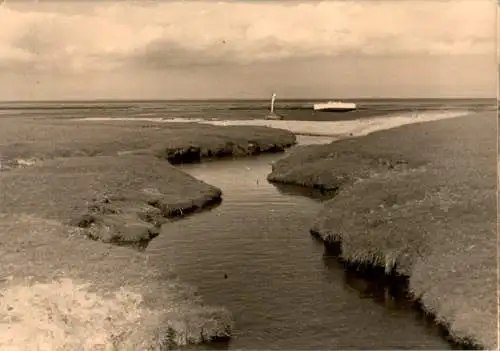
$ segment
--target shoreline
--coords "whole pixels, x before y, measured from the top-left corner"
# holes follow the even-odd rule
[[[240,157],[268,152],[279,152],[295,143],[295,136],[287,131],[258,127],[225,127],[172,125],[164,126],[137,124],[75,123],[6,119],[0,121],[4,144],[0,146],[2,209],[0,224],[3,245],[0,263],[4,269],[0,284],[5,303],[9,306],[10,329],[0,328],[0,346],[36,349],[42,344],[49,348],[79,349],[84,344],[90,347],[120,347],[131,349],[210,342],[231,337],[233,320],[230,311],[222,307],[207,306],[191,287],[181,282],[167,267],[165,272],[152,270],[148,263],[148,254],[133,249],[141,249],[160,232],[160,227],[167,222],[204,209],[221,201],[222,191],[193,177],[171,165],[172,155],[180,161],[197,162],[216,157]],[[193,147],[199,157],[191,159]],[[35,306],[52,306],[46,311]],[[34,334],[39,340],[31,340]]]
[[[136,122],[143,122],[147,121],[160,124],[200,124],[210,126],[241,127],[247,126],[258,127],[265,127],[289,131],[298,136],[308,136],[341,138],[366,135],[379,130],[385,130],[398,127],[402,125],[420,123],[445,119],[451,119],[466,115],[471,111],[461,110],[425,110],[416,115],[411,111],[405,111],[391,112],[358,119],[347,120],[343,119],[333,120],[277,120],[255,119],[241,120],[237,119],[233,120],[220,120],[218,119],[208,120],[200,118],[184,119],[179,118],[169,119],[158,117],[151,118],[145,117],[125,117],[121,118],[105,117],[92,117],[76,119],[73,121],[97,122],[95,121],[118,123],[121,121]],[[352,126],[356,123],[356,127]]]
[[[397,299],[403,299],[411,304],[413,309],[420,313],[426,321],[430,322],[438,328],[440,333],[445,340],[453,346],[463,350],[481,350],[486,348],[469,337],[459,338],[454,337],[446,323],[436,321],[436,317],[433,313],[429,312],[422,300],[413,297],[410,290],[410,276],[400,274],[394,269],[389,272],[383,266],[364,262],[349,261],[342,258],[341,241],[327,241],[323,240],[321,233],[312,228],[309,233],[317,240],[322,241],[325,247],[325,251],[343,265],[344,269],[351,272],[354,272],[365,279],[370,280],[376,279],[378,282],[387,288],[390,295]]]
[[[276,163],[268,179],[273,182],[298,185],[334,191],[336,196],[326,202],[311,231],[315,235],[320,237],[326,245],[338,245],[340,258],[355,265],[361,264],[393,274],[408,277],[412,298],[420,303],[425,313],[433,315],[435,323],[446,328],[451,338],[463,347],[495,348],[496,302],[494,294],[495,287],[490,278],[496,270],[494,243],[487,240],[493,237],[496,176],[490,164],[494,162],[496,136],[488,134],[487,128],[495,130],[496,113],[480,113],[456,119],[418,124],[377,132],[364,137],[345,139],[326,145],[300,147]],[[470,281],[465,278],[472,274]]]

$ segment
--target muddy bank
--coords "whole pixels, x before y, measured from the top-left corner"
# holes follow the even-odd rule
[[[352,263],[370,264],[383,267],[387,274],[409,276],[409,291],[428,313],[432,314],[437,322],[445,326],[456,341],[495,350],[497,342],[496,259],[496,137],[496,113],[477,114],[445,121],[432,122],[373,133],[365,137],[343,140],[322,146],[301,147],[293,151],[290,156],[278,161],[269,176],[269,180],[337,191],[337,196],[326,202],[312,230],[326,242],[339,244],[341,258]]]
[[[0,340],[3,348],[35,349],[43,345],[49,349],[78,350],[83,345],[130,350],[165,347],[171,344],[195,343],[230,337],[232,325],[231,313],[222,308],[206,306],[191,288],[178,282],[175,277],[162,278],[148,266],[149,255],[108,243],[146,245],[166,222],[218,203],[221,199],[221,190],[196,179],[177,169],[168,162],[191,162],[214,157],[240,156],[282,150],[296,141],[290,132],[257,127],[241,127],[231,128],[180,124],[159,126],[140,123],[100,123],[3,118],[0,122],[0,191],[1,195],[0,220],[0,263],[3,268],[0,286],[8,308],[9,327],[0,328]],[[194,160],[193,149],[200,154]]]

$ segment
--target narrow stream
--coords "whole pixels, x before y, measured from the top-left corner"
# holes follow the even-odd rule
[[[325,253],[324,246],[309,235],[309,228],[321,206],[321,200],[287,191],[280,191],[265,179],[271,168],[270,164],[284,155],[267,155],[258,157],[182,166],[184,170],[196,177],[223,189],[223,203],[218,207],[166,226],[162,234],[151,243],[146,250],[153,254],[155,266],[172,265],[182,279],[196,286],[207,303],[225,306],[233,313],[235,320],[234,336],[229,343],[205,345],[200,348],[231,349],[276,349],[449,349],[453,348],[440,336],[437,328],[427,322],[407,304],[384,296],[383,288],[345,271],[335,258]],[[307,137],[306,143],[320,143],[328,140]]]

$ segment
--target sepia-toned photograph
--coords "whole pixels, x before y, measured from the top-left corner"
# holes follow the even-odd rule
[[[426,350],[499,349],[498,195],[498,119],[500,4],[494,0],[186,0],[0,0],[0,351],[295,350]]]

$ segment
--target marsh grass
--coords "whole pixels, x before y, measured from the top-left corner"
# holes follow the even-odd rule
[[[119,350],[164,349],[169,341],[180,344],[207,341],[213,338],[229,337],[232,327],[231,314],[223,308],[206,306],[193,288],[180,282],[172,271],[160,271],[150,266],[147,253],[140,254],[132,250],[67,236],[66,227],[58,222],[24,215],[20,216],[0,215],[0,222],[2,279],[0,285],[2,311],[2,320],[9,322],[0,324],[0,349],[33,350],[37,349],[52,350]]]
[[[105,241],[137,241],[150,239],[158,234],[158,226],[162,224],[166,218],[185,215],[211,203],[216,199],[220,199],[221,191],[190,176],[173,167],[166,162],[150,157],[136,156],[132,155],[117,157],[107,156],[85,157],[68,157],[41,162],[28,168],[20,168],[0,173],[0,182],[2,205],[2,212],[11,213],[34,213],[44,218],[57,220],[89,229],[87,234],[92,238]],[[148,188],[154,188],[158,194],[147,193]]]
[[[4,171],[0,173],[3,207],[2,211],[10,213],[36,213],[47,218],[63,220],[82,228],[80,232],[93,239],[118,243],[146,243],[159,234],[158,226],[175,218],[183,217],[214,205],[221,201],[221,190],[193,178],[169,165],[168,163],[196,162],[216,157],[236,157],[260,153],[281,151],[295,142],[295,136],[290,132],[262,127],[218,127],[193,123],[164,124],[156,123],[112,121],[96,122],[71,120],[27,119],[2,118],[0,122],[0,157]],[[147,188],[153,188],[158,194],[147,194]]]
[[[8,304],[7,314],[2,314],[10,323],[0,323],[0,348],[22,350],[165,350],[172,346],[230,338],[232,326],[231,314],[223,308],[206,306],[192,288],[179,282],[166,266],[164,271],[149,267],[149,254],[101,242],[145,244],[159,233],[159,227],[164,223],[216,204],[221,199],[221,191],[186,174],[169,164],[173,153],[194,148],[199,151],[201,158],[236,156],[281,150],[295,142],[295,137],[289,132],[259,127],[218,127],[194,124],[163,124],[86,122],[63,120],[1,118],[0,123],[0,159],[2,166],[0,174],[0,254],[2,303]],[[82,235],[101,241],[85,240]]]
[[[193,123],[157,123],[153,124],[139,121],[88,121],[53,119],[53,120],[2,118],[0,122],[0,156],[7,159],[51,159],[59,157],[104,156],[113,156],[125,153],[138,153],[142,155],[151,155],[176,161],[184,161],[175,159],[174,155],[191,150],[198,150],[200,158],[235,157],[266,152],[277,152],[295,143],[295,136],[289,131],[255,126],[215,126]]]
[[[496,223],[496,113],[483,113],[450,120],[407,126],[380,132],[356,139],[343,140],[327,145],[301,149],[276,164],[270,179],[306,185],[316,181],[313,177],[317,168],[321,186],[339,188],[338,194],[326,203],[311,231],[327,242],[338,242],[342,259],[355,264],[368,264],[383,267],[386,273],[394,272],[409,277],[409,290],[413,298],[421,302],[423,308],[433,316],[437,322],[445,326],[454,340],[494,350],[497,346]],[[386,163],[374,162],[375,167],[370,170],[368,160],[386,160]],[[396,167],[385,167],[398,159],[405,161]],[[347,175],[341,181],[339,175]]]

